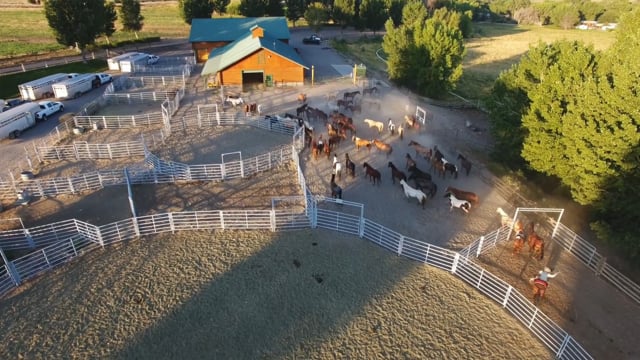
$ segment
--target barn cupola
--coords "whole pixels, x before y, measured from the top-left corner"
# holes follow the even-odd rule
[[[264,29],[257,25],[255,25],[250,28],[250,29],[253,38],[260,37],[258,38],[262,38],[264,35]]]

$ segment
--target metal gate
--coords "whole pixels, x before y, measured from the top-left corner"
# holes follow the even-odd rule
[[[329,197],[325,197],[321,195],[315,195],[316,206],[314,208],[315,213],[312,217],[312,226],[317,227],[324,228],[347,233],[361,237],[364,235],[364,206],[363,204],[340,199],[336,199]]]
[[[236,178],[243,178],[244,174],[242,158],[241,151],[236,151],[238,152],[225,153],[221,155],[222,161],[221,167],[222,177],[223,180],[231,179]]]
[[[424,125],[425,125],[433,120],[433,114],[427,110],[419,106],[416,106],[416,119],[422,123]]]
[[[220,116],[218,106],[218,104],[208,104],[204,105],[198,105],[198,127],[207,126],[220,125]]]

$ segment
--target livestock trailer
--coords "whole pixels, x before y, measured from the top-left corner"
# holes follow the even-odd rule
[[[67,79],[70,77],[70,74],[58,73],[59,74],[54,74],[35,80],[22,84],[18,86],[21,96],[25,100],[37,100],[41,98],[44,98],[53,96],[53,92],[52,85]]]
[[[72,79],[68,79],[52,85],[55,98],[59,99],[76,98],[93,89],[95,85],[99,86],[100,82],[99,78],[97,79],[95,74],[82,74]]]
[[[148,59],[149,55],[144,53],[137,53],[136,55],[132,56],[120,61],[120,72],[134,72],[136,65],[143,64],[147,64]]]
[[[109,70],[120,70],[120,61],[124,60],[134,55],[139,54],[136,52],[128,52],[130,53],[125,53],[108,59],[107,61]]]
[[[37,103],[30,102],[11,108],[1,113],[0,114],[0,139],[8,138],[13,139],[19,137],[24,130],[33,126],[36,124],[36,120],[35,115],[40,109]]]

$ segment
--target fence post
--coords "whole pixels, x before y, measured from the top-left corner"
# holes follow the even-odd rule
[[[51,265],[46,255],[45,250],[46,249],[43,249],[41,250],[44,258],[49,268],[51,268]]]
[[[566,334],[556,354],[556,358],[558,359],[562,358],[562,356],[571,338],[571,336],[567,334]]]
[[[72,178],[71,177],[67,178],[68,180],[69,186],[72,194],[75,194],[76,192],[73,185]]]
[[[175,233],[175,226],[174,222],[173,213],[168,213],[169,222],[171,231],[173,233]]]
[[[276,217],[275,210],[271,210],[270,213],[271,231],[274,232],[276,231]]]
[[[478,248],[476,252],[476,257],[479,257],[479,254],[480,256],[484,241],[484,236],[481,236],[479,240],[478,247]]]
[[[460,257],[460,255],[459,253],[455,253],[454,260],[452,264],[451,271],[451,273],[455,273],[457,270],[458,265]]]
[[[399,257],[402,253],[403,244],[405,236],[401,235],[399,241],[397,252],[397,253]]]
[[[21,63],[22,72],[26,72],[26,71],[25,67],[23,63]]]
[[[536,307],[534,312],[528,325],[527,328],[530,329],[533,324],[533,322],[535,319],[539,310],[538,307]]]
[[[504,306],[505,308],[507,304],[511,293],[513,289],[512,285],[511,287],[510,285],[509,288],[508,288],[502,303],[503,308]]]
[[[2,258],[5,264],[9,275],[13,281],[15,285],[15,286],[19,286],[21,282],[20,276],[15,267],[12,261],[9,261],[1,247],[0,249],[0,255]]]
[[[222,210],[219,211],[219,212],[221,227],[223,229],[225,229],[224,219],[224,215],[222,214],[224,214]]]

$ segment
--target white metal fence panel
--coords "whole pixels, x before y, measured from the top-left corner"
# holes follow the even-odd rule
[[[608,263],[604,263],[601,271],[600,275],[607,280],[632,299],[638,303],[640,303],[640,286],[636,283],[627,277]]]
[[[45,254],[43,250],[39,250],[19,258],[13,261],[13,265],[21,280],[24,281],[50,269],[51,268],[47,262]]]
[[[0,247],[4,250],[13,250],[32,249],[38,247],[46,246],[66,239],[77,234],[74,220],[63,221],[35,227],[24,229],[9,230],[0,232]]]
[[[0,298],[12,290],[16,288],[16,285],[13,279],[9,273],[7,269],[6,265],[1,265],[0,268]]]
[[[359,236],[360,234],[360,217],[354,215],[323,209],[317,209],[317,226],[319,227],[347,233]]]
[[[364,219],[364,228],[363,237],[368,240],[373,242],[384,248],[388,249],[390,251],[398,253],[400,246],[399,246],[402,235],[368,219]]]
[[[98,226],[78,220],[75,220],[75,223],[77,231],[80,234],[86,239],[95,243],[100,244],[101,240],[102,240],[100,230]]]
[[[137,230],[136,222],[134,218],[123,220],[113,223],[105,225],[99,227],[102,243],[104,246],[132,239],[137,238],[139,234]]]
[[[298,212],[294,211],[280,210],[275,210],[275,226],[276,230],[292,230],[306,228],[310,228],[310,219],[303,213]]]
[[[239,230],[246,229],[271,229],[272,226],[271,221],[271,210],[226,210],[221,212],[222,228],[227,229]]]
[[[74,123],[76,127],[92,128],[96,124],[103,129],[121,129],[141,127],[162,126],[163,124],[163,118],[161,112],[146,113],[148,114],[132,115],[110,116],[74,116]]]
[[[219,164],[207,164],[203,165],[189,165],[190,175],[190,179],[196,181],[220,181],[223,177],[222,166]]]
[[[7,230],[0,232],[0,248],[7,250],[26,249],[33,248],[34,246],[33,242],[28,236],[27,230],[21,228],[17,229]]]

